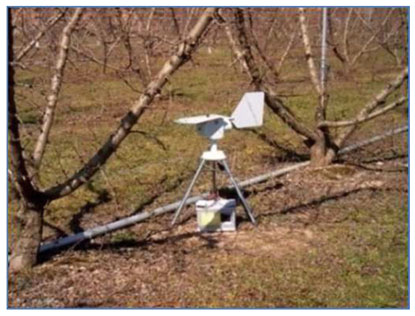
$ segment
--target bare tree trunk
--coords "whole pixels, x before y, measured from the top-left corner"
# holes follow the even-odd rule
[[[13,174],[16,188],[23,197],[30,197],[36,192],[26,164],[24,148],[23,148],[20,137],[19,122],[15,101],[15,88],[13,60],[14,57],[13,52],[13,40],[11,22],[11,10],[9,7],[8,12],[9,15],[8,20],[9,25],[8,30],[9,39],[8,52],[9,61],[8,59],[8,127],[9,135],[10,161],[11,173]]]
[[[60,198],[73,192],[86,182],[105,164],[108,159],[117,149],[130,132],[132,128],[173,74],[177,70],[190,59],[191,55],[197,48],[202,36],[206,31],[212,20],[217,8],[207,8],[194,27],[178,46],[176,51],[164,65],[153,81],[148,85],[145,91],[138,100],[134,102],[130,110],[122,119],[119,126],[92,158],[74,175],[59,185],[41,192],[32,181],[27,170],[27,163],[24,159],[24,150],[20,142],[19,125],[14,97],[13,40],[11,27],[9,27],[9,70],[8,74],[9,94],[9,105],[8,109],[9,121],[11,170],[16,180],[16,185],[22,197],[22,207],[19,213],[21,221],[20,230],[18,241],[13,248],[10,263],[10,271],[17,272],[34,265],[41,240],[44,207],[47,203]],[[9,8],[9,26],[11,22],[11,13]]]
[[[8,106],[9,140],[11,167],[14,180],[14,184],[19,193],[21,208],[19,213],[20,217],[20,225],[18,240],[17,244],[13,248],[13,252],[10,261],[10,272],[16,272],[22,270],[23,268],[32,266],[36,261],[36,256],[38,247],[41,241],[41,235],[43,211],[45,200],[42,195],[35,187],[29,174],[24,157],[24,150],[20,140],[19,125],[14,95],[13,40],[11,22],[11,10],[9,7],[8,12],[8,21],[9,25],[8,30],[9,39],[8,54],[9,58],[8,63]]]
[[[10,260],[9,271],[13,273],[18,272],[24,269],[32,267],[37,261],[38,250],[42,239],[42,234],[44,207],[43,203],[36,203],[27,200],[23,197],[20,201],[20,209],[14,221],[15,225],[17,225],[16,230],[18,234],[16,243],[12,247],[13,251]]]
[[[303,7],[299,9],[299,19],[305,54],[306,59],[309,70],[310,78],[314,88],[317,92],[319,101],[316,107],[315,116],[316,128],[315,132],[318,136],[310,148],[310,157],[311,165],[316,166],[324,166],[331,163],[335,156],[336,149],[332,148],[329,130],[326,126],[318,125],[326,119],[326,113],[328,97],[326,86],[325,62],[326,34],[323,34],[322,39],[322,71],[320,81],[319,78],[312,51],[311,43]],[[323,18],[327,19],[327,16],[323,14]],[[322,22],[325,24],[326,20]],[[325,32],[327,29],[323,29]]]

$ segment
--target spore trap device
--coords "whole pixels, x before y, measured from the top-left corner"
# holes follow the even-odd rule
[[[235,211],[236,203],[235,199],[224,199],[219,197],[216,185],[216,173],[218,166],[227,174],[232,185],[231,189],[236,191],[238,198],[242,205],[246,214],[251,222],[256,225],[255,219],[250,206],[245,199],[239,186],[232,174],[228,165],[225,153],[221,149],[219,151],[217,142],[224,137],[225,131],[234,128],[238,129],[260,127],[263,123],[264,97],[264,92],[249,92],[245,93],[230,117],[216,114],[212,114],[181,118],[175,121],[176,123],[183,124],[195,125],[198,132],[203,136],[209,139],[210,143],[209,149],[203,152],[200,158],[200,164],[180,204],[175,213],[171,224],[174,225],[189,196],[194,185],[206,163],[211,164],[212,178],[212,182],[213,186],[212,191],[214,198],[196,202],[196,209],[198,226],[198,230],[202,232],[209,231],[231,231],[236,229]]]

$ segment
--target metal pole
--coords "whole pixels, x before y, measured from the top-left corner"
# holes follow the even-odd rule
[[[215,197],[215,199],[216,199],[218,195],[217,192],[216,175],[216,161],[212,161],[212,193]]]
[[[171,223],[171,225],[174,225],[185,203],[188,198],[195,183],[205,163],[205,159],[201,159],[201,162],[185,194],[178,208],[175,213],[174,217]]]
[[[227,160],[222,160],[222,162],[226,172],[227,172],[234,187],[244,208],[247,215],[253,224],[256,225],[256,221],[252,213],[252,211],[249,205],[246,201],[237,183],[233,177],[231,173],[230,169],[226,161]]]
[[[353,151],[359,148],[366,146],[384,139],[391,136],[398,134],[403,133],[408,131],[408,126],[404,126],[388,131],[386,133],[379,135],[377,135],[369,139],[359,142],[356,143],[352,145],[345,147],[338,151],[338,155],[342,155]]]

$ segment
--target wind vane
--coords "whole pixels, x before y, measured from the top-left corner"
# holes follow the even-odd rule
[[[198,132],[202,135],[210,140],[210,145],[209,150],[203,152],[201,156],[201,161],[197,170],[179,206],[176,211],[171,224],[174,225],[184,205],[190,194],[192,189],[204,166],[207,161],[211,162],[213,166],[212,172],[213,192],[216,193],[216,167],[217,163],[221,163],[229,177],[236,191],[246,213],[252,223],[256,225],[256,222],[249,205],[246,201],[237,183],[232,175],[226,160],[226,155],[222,150],[218,150],[217,142],[224,137],[225,130],[229,130],[234,127],[238,129],[258,127],[263,124],[264,92],[250,92],[245,94],[230,117],[216,114],[212,114],[189,117],[181,118],[175,121],[177,123],[195,125]]]

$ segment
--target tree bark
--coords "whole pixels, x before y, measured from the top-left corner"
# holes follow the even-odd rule
[[[24,197],[19,201],[21,202],[20,209],[16,217],[17,220],[13,221],[18,224],[16,228],[18,234],[16,243],[12,247],[13,251],[10,259],[9,272],[15,273],[31,267],[37,262],[37,256],[42,237],[44,206],[43,202],[38,203],[31,201],[27,201]]]
[[[71,19],[64,29],[62,35],[59,52],[56,62],[55,71],[54,75],[51,81],[51,92],[48,97],[48,103],[43,118],[43,122],[40,135],[37,140],[33,154],[33,163],[35,170],[39,169],[45,150],[49,136],[54,120],[56,106],[60,92],[69,49],[71,34],[80,18],[83,10],[82,8],[77,8],[74,13]]]
[[[304,8],[299,8],[299,16],[300,26],[304,47],[305,52],[305,56],[309,70],[311,81],[318,95],[322,95],[321,83],[318,78],[317,70],[312,53],[311,46],[311,41],[308,34],[308,28],[306,22],[306,18],[304,12]]]
[[[34,195],[35,189],[25,159],[25,152],[20,137],[19,122],[15,101],[15,91],[14,70],[13,63],[14,59],[13,46],[13,29],[11,23],[12,18],[11,13],[12,9],[8,8],[8,35],[9,39],[8,52],[8,127],[9,136],[10,164],[11,173],[14,175],[14,180],[16,188],[23,197],[29,197]]]
[[[322,137],[315,142],[310,148],[310,165],[314,167],[321,167],[330,165],[334,161],[337,156],[338,149],[326,138]]]
[[[10,263],[10,271],[17,272],[24,268],[31,267],[36,261],[37,250],[41,240],[43,209],[46,201],[41,193],[37,189],[30,176],[27,167],[27,163],[24,158],[24,150],[20,140],[19,123],[14,96],[14,92],[13,41],[11,21],[12,19],[10,7],[8,14],[8,32],[9,37],[8,54],[9,58],[8,63],[8,121],[11,174],[13,174],[13,180],[19,195],[21,206],[18,216],[20,218],[17,232],[19,232],[18,241],[14,247]]]
[[[322,70],[320,80],[319,79],[316,64],[313,56],[310,38],[306,21],[305,13],[303,8],[299,8],[299,15],[300,27],[303,41],[305,56],[309,71],[311,81],[318,95],[318,103],[315,110],[315,119],[316,125],[315,132],[317,136],[311,144],[310,151],[310,160],[312,166],[325,166],[331,164],[336,155],[336,149],[332,147],[331,137],[329,129],[325,126],[321,126],[318,124],[326,119],[326,112],[328,101],[328,96],[326,86],[325,60],[326,34],[323,34],[322,39]]]

